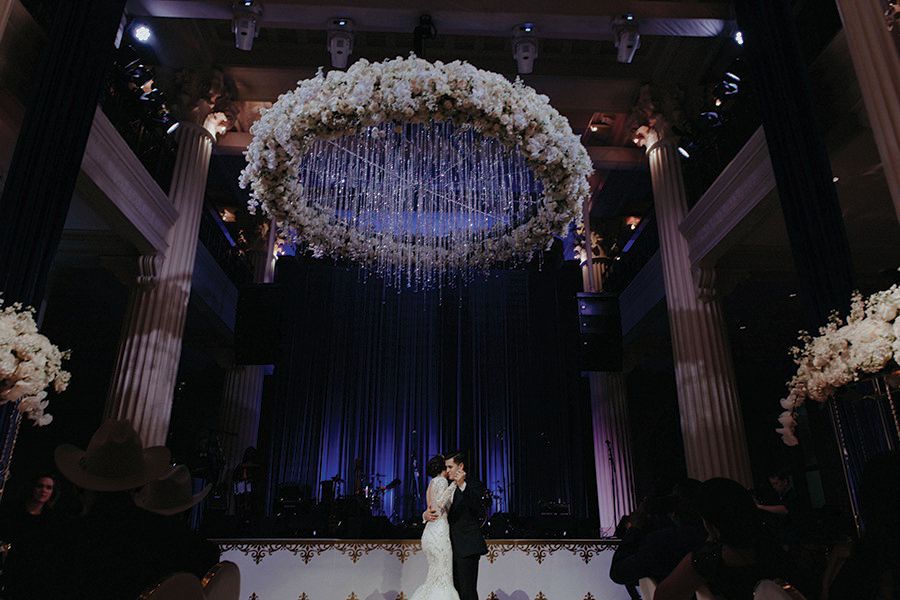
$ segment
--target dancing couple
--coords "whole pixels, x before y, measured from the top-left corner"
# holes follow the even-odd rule
[[[412,600],[478,600],[477,579],[480,556],[487,553],[487,547],[480,530],[480,523],[484,510],[482,499],[484,488],[481,482],[466,475],[465,456],[461,451],[445,455],[438,455],[429,460],[426,466],[426,474],[431,478],[426,493],[428,509],[422,514],[426,525],[420,542],[428,564],[428,571],[425,583],[413,593]]]

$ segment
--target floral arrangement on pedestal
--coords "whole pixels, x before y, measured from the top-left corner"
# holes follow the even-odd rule
[[[859,380],[861,376],[897,369],[900,360],[900,285],[895,285],[888,289],[877,292],[865,299],[858,293],[853,295],[850,313],[845,323],[834,313],[826,325],[821,327],[816,337],[802,331],[799,339],[800,345],[791,349],[793,360],[798,366],[797,372],[788,384],[789,394],[779,402],[784,410],[779,417],[780,428],[776,429],[785,444],[792,446],[798,443],[794,433],[797,421],[796,409],[807,399],[824,402],[831,398],[840,387]]]
[[[448,264],[484,268],[519,257],[530,258],[532,252],[548,246],[554,235],[563,235],[590,191],[587,178],[594,171],[588,153],[567,122],[544,97],[519,81],[511,82],[499,74],[481,70],[465,62],[434,63],[413,56],[372,63],[361,59],[344,72],[335,70],[301,82],[296,89],[282,95],[251,128],[253,137],[246,153],[248,164],[241,174],[240,186],[250,188],[250,212],[260,206],[316,255],[348,259],[364,265],[386,262],[417,263],[425,268]],[[437,235],[430,243],[423,235],[406,236],[352,227],[339,211],[324,209],[310,198],[310,183],[301,180],[296,166],[318,142],[338,144],[349,136],[383,136],[408,124],[446,124],[499,141],[509,152],[520,155],[543,188],[533,216],[506,228],[501,221],[472,243],[448,244],[449,235]]]
[[[32,310],[16,303],[0,310],[0,404],[16,401],[18,413],[28,416],[37,426],[44,426],[52,422],[52,415],[44,412],[48,404],[47,389],[51,386],[56,393],[66,390],[71,374],[61,368],[61,362],[68,357],[68,352],[62,352],[43,335],[38,333]],[[0,298],[0,309],[3,303]]]

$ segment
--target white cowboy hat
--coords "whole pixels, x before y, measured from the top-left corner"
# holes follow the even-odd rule
[[[173,515],[187,510],[202,500],[207,494],[211,488],[211,483],[206,485],[199,493],[192,495],[192,485],[190,472],[186,466],[178,465],[161,477],[149,483],[135,493],[134,502],[140,508],[162,515]]]
[[[83,451],[71,444],[64,444],[57,447],[54,454],[55,462],[61,473],[75,485],[84,489],[105,492],[124,491],[140,487],[164,474],[167,470],[171,455],[170,450],[160,445],[144,449],[138,436],[129,420],[108,420],[99,427],[90,440],[87,449]]]

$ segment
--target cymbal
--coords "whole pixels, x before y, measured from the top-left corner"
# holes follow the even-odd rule
[[[383,477],[387,476],[385,474],[377,473],[372,476],[377,477]]]
[[[400,485],[402,481],[398,478],[396,478],[386,485],[384,489],[392,489]]]
[[[336,475],[331,478],[331,481],[338,482],[343,482],[344,480],[338,475]]]

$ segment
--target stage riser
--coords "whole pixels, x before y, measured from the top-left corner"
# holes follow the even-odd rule
[[[418,540],[279,540],[217,540],[223,552],[221,558],[237,563],[241,572],[241,600],[409,600],[416,588],[424,582],[427,565]],[[479,577],[479,597],[489,600],[613,600],[627,597],[625,589],[609,581],[608,572],[616,542],[603,540],[489,540],[489,554],[481,559]]]

